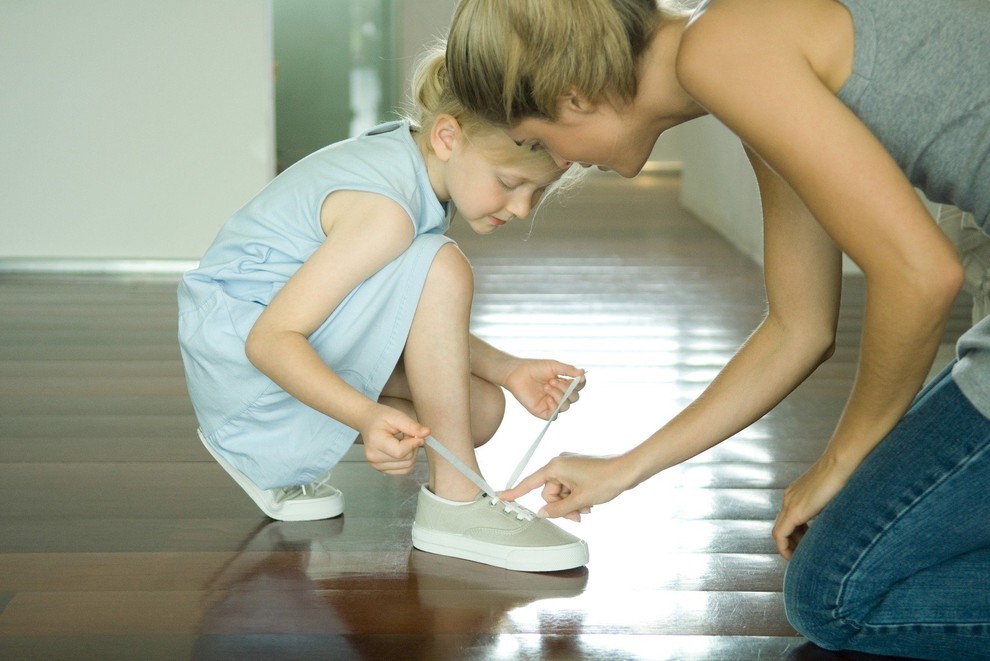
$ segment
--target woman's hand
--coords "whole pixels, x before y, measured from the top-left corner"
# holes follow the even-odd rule
[[[777,517],[772,532],[778,551],[788,561],[808,528],[808,524],[835,496],[845,485],[851,472],[843,469],[826,453],[808,471],[785,490],[781,510]]]
[[[400,475],[409,473],[415,465],[419,448],[424,445],[426,436],[430,433],[429,429],[398,410],[376,403],[359,431],[362,437],[367,461],[377,470],[387,474]]]
[[[550,518],[562,517],[580,522],[582,514],[589,513],[593,505],[608,502],[627,489],[631,483],[628,479],[622,456],[608,457],[597,457],[566,453],[553,459],[545,466],[524,479],[516,486],[499,494],[501,499],[512,501],[543,485],[542,497],[548,504],[539,510],[538,516]]]
[[[547,420],[556,408],[573,378],[581,378],[582,380],[561,407],[561,411],[565,411],[580,398],[578,393],[584,386],[584,371],[573,366],[552,360],[514,359],[513,364],[504,380],[504,385],[513,395],[532,415]]]

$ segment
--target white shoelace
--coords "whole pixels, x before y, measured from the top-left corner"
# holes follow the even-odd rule
[[[318,480],[308,484],[300,485],[304,495],[308,495],[307,488],[312,489],[314,496],[318,490],[329,482],[331,473],[327,472],[323,477]]]
[[[490,505],[494,507],[501,504],[505,513],[509,515],[515,515],[516,519],[520,521],[528,521],[533,519],[536,515],[530,510],[520,505],[513,501],[503,501],[495,496],[491,496],[489,502]]]
[[[528,462],[532,457],[547,431],[551,423],[555,421],[559,413],[561,408],[571,395],[584,377],[583,376],[571,380],[571,381],[554,411],[541,431],[521,460],[517,465],[507,482],[505,489],[509,489],[514,486]]]
[[[321,487],[328,484],[330,480],[331,473],[327,472],[322,478],[310,483],[274,490],[276,502],[282,502],[297,497],[296,489],[301,490],[303,496],[315,495]]]
[[[533,518],[534,514],[525,508],[513,502],[504,501],[498,498],[495,491],[482,476],[466,465],[434,437],[430,435],[425,438],[426,445],[437,452],[455,468],[482,490],[482,492],[491,498],[491,504],[502,503],[505,507],[506,512],[515,513],[520,520]],[[514,470],[505,489],[511,488],[535,452],[550,425],[557,417],[563,405],[568,399],[583,377],[579,377],[572,380],[548,421]]]

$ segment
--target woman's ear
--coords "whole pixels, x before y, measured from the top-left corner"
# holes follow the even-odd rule
[[[594,113],[597,108],[597,104],[573,87],[570,92],[563,96],[559,97],[559,108],[561,111],[584,115]]]
[[[441,161],[448,160],[457,142],[461,137],[462,131],[460,124],[454,117],[448,114],[441,114],[436,119],[433,124],[430,135],[431,146],[434,152]]]

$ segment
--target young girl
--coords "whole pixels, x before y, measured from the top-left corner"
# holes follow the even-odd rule
[[[448,64],[452,88],[469,109],[503,125],[518,144],[545,146],[561,163],[595,164],[629,177],[638,174],[663,130],[710,112],[743,139],[763,198],[767,317],[700,398],[639,446],[615,458],[559,457],[503,496],[511,499],[543,484],[547,515],[577,518],[579,513],[728,438],[772,409],[832,353],[841,287],[840,255],[845,250],[865,273],[868,295],[860,364],[848,404],[821,458],[787,490],[772,534],[781,553],[791,560],[785,582],[786,612],[796,628],[822,647],[937,658],[975,658],[990,650],[990,499],[990,318],[977,325],[958,342],[958,361],[915,398],[929,370],[963,277],[956,251],[935,224],[911,184],[933,199],[969,211],[985,232],[990,230],[990,7],[988,0],[710,0],[688,14],[658,8],[655,0],[461,0],[448,37]]]
[[[432,434],[465,465],[478,472],[474,448],[491,438],[502,419],[505,387],[536,417],[550,417],[570,380],[583,372],[554,360],[524,360],[505,354],[468,333],[473,284],[469,262],[445,234],[455,209],[476,232],[485,234],[528,214],[564,173],[545,152],[518,148],[504,133],[466,113],[447,90],[442,51],[425,61],[414,83],[419,120],[386,123],[356,138],[326,147],[293,165],[228,220],[196,270],[186,273],[179,288],[179,336],[189,389],[205,447],[269,517],[291,521],[330,518],[343,512],[343,495],[328,483],[328,473],[360,434],[369,464],[388,474],[408,474],[427,435]],[[476,485],[430,449],[429,482],[420,492],[414,532],[417,548],[514,569],[545,572],[579,566],[588,561],[585,542],[490,495],[480,497]]]

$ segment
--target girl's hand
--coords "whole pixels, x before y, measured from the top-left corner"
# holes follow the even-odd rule
[[[548,504],[539,510],[538,516],[550,518],[562,517],[580,522],[582,514],[590,513],[592,505],[608,502],[627,489],[629,485],[621,456],[609,457],[597,457],[566,453],[553,459],[545,466],[521,481],[518,485],[499,494],[500,498],[509,501],[515,500],[543,485],[542,497]]]
[[[409,473],[415,465],[419,448],[424,445],[426,436],[430,433],[429,429],[397,410],[377,403],[366,423],[359,430],[363,439],[366,459],[375,469],[387,474],[400,475]]]
[[[546,420],[553,413],[570,383],[570,379],[560,377],[582,378],[582,382],[575,389],[567,401],[561,406],[561,411],[566,411],[570,405],[579,399],[579,392],[584,386],[584,370],[553,360],[516,359],[503,384],[523,406],[533,415]]]
[[[840,468],[828,455],[824,455],[803,475],[785,490],[781,510],[777,517],[772,532],[778,551],[785,559],[791,559],[794,551],[807,530],[809,521],[819,513],[845,485],[850,473]]]

